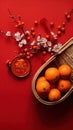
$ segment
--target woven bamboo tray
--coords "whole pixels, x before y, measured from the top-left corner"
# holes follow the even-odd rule
[[[73,89],[73,37],[67,41],[58,51],[58,53],[54,55],[43,64],[38,70],[35,74],[32,81],[32,91],[37,100],[43,104],[48,105],[54,105],[59,103],[63,101],[72,93]],[[70,79],[72,83],[72,85],[69,91],[57,101],[52,102],[50,101],[43,100],[37,93],[35,86],[36,86],[36,81],[39,76],[43,76],[44,73],[47,68],[52,67],[58,67],[62,64],[68,64],[72,69],[72,73]]]

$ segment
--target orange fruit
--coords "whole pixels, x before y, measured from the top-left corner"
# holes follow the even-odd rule
[[[45,98],[46,98],[50,90],[50,85],[48,81],[44,80],[44,81],[37,82],[36,86],[36,90],[40,97]]]
[[[48,99],[51,101],[56,101],[60,99],[61,97],[61,92],[56,88],[52,88],[54,89],[51,89],[48,95]]]
[[[43,81],[47,80],[46,79],[45,76],[42,76],[37,79],[37,83]]]
[[[62,92],[66,92],[70,89],[71,85],[71,82],[68,80],[60,79],[58,82],[58,89]]]
[[[64,64],[62,65],[58,68],[59,70],[60,75],[61,77],[66,79],[67,77],[68,79],[72,71],[70,66],[66,64]]]
[[[45,72],[45,77],[48,81],[53,82],[57,81],[59,77],[59,73],[58,69],[54,67],[52,67],[48,68]]]

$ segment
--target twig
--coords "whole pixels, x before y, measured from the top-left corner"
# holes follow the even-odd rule
[[[8,9],[9,17],[13,19],[14,21],[14,22],[18,23],[14,16],[12,14],[9,8]]]

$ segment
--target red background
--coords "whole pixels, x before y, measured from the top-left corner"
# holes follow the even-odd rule
[[[17,51],[18,47],[16,43],[12,40],[10,41],[5,38],[0,36],[0,130],[35,130],[70,130],[68,129],[73,130],[73,95],[71,94],[69,98],[67,100],[60,104],[55,106],[45,106],[38,102],[35,98],[32,93],[31,87],[32,79],[35,73],[41,65],[41,60],[38,56],[34,56],[31,60],[31,73],[28,77],[28,78],[21,80],[19,80],[13,77],[9,71],[6,65],[6,60],[12,60],[16,55],[15,51]],[[33,26],[34,20],[39,20],[44,17],[48,19],[49,22],[54,21],[55,23],[55,27],[52,31],[56,32],[56,27],[60,24],[65,20],[64,13],[67,11],[71,10],[73,7],[73,0],[46,0],[0,0],[0,29],[4,30],[5,31],[9,30],[14,31],[14,24],[8,15],[8,7],[14,15],[16,17],[19,15],[21,15],[26,27],[28,28]],[[60,42],[64,43],[73,36],[73,15],[71,21],[67,24],[66,29],[66,33],[59,38]]]

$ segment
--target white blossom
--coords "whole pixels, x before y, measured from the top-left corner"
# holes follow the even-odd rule
[[[56,34],[53,32],[51,32],[51,36],[52,35],[54,39],[57,39],[57,34]]]
[[[31,33],[31,31],[29,30],[27,30],[24,32],[30,35]]]
[[[41,36],[39,34],[37,37],[37,38],[38,43],[41,39]]]
[[[21,38],[25,37],[24,36],[24,32],[22,35],[21,33]]]
[[[50,46],[47,51],[50,52],[52,51],[52,48]]]
[[[24,39],[23,39],[18,43],[25,45],[27,44],[27,41]]]
[[[58,43],[58,48],[61,48],[62,46],[62,44],[60,43]]]
[[[41,43],[39,42],[37,42],[37,44],[39,47]]]
[[[34,41],[36,40],[32,41],[30,45],[32,46],[35,45],[36,41]]]
[[[6,36],[10,37],[11,35],[11,31],[7,31],[6,34]]]
[[[48,47],[47,43],[47,39],[43,37],[41,37],[38,43],[39,43],[39,45],[45,48]]]
[[[48,41],[47,44],[50,48],[52,46],[52,42]]]
[[[57,51],[61,48],[62,44],[60,43],[56,44],[53,46],[53,47],[52,51],[57,52],[59,52]]]
[[[19,43],[18,45],[20,48],[23,47],[23,46],[24,45]]]
[[[47,43],[43,43],[42,45],[44,48],[48,47]]]
[[[37,38],[37,45],[40,46],[45,47],[43,48],[50,47],[52,46],[52,42],[47,40],[47,38],[41,37],[40,34]]]
[[[24,39],[22,39],[19,43],[18,45],[20,48],[24,46],[22,45],[26,45],[27,43],[28,42]]]
[[[47,39],[43,37],[40,39],[41,44],[42,43],[46,43],[47,41]]]
[[[20,41],[21,39],[21,33],[20,32],[16,32],[14,35],[14,37],[16,41]]]

